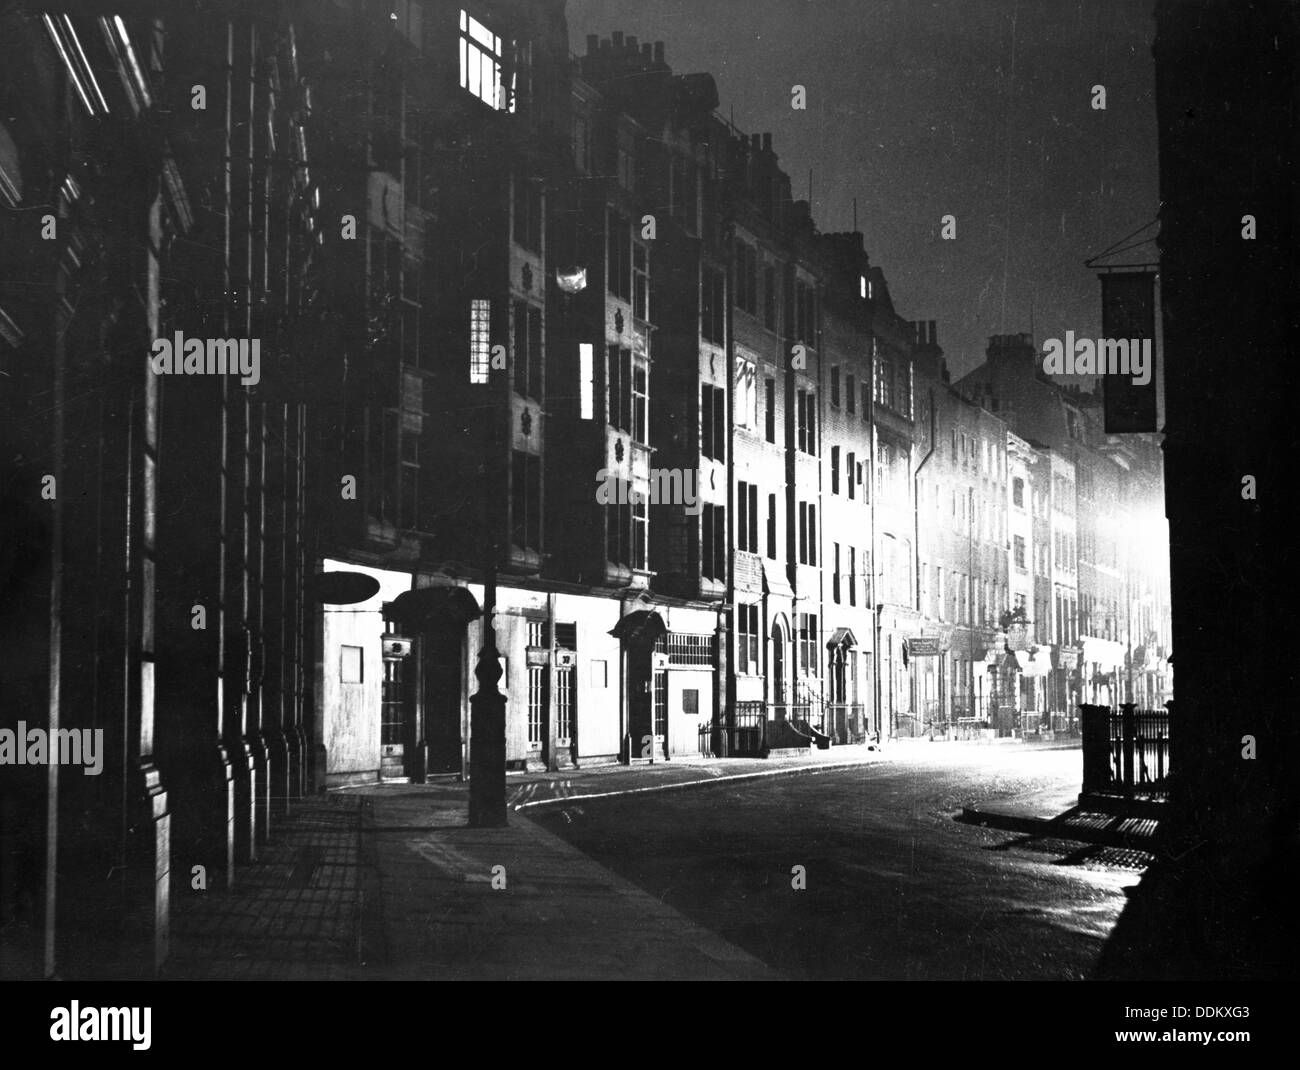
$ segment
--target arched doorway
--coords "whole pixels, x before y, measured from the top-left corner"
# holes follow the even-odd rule
[[[787,704],[786,633],[782,622],[779,618],[773,622],[771,630],[771,672],[770,679],[771,695],[770,702],[773,709],[773,716],[778,719],[784,719]]]
[[[857,704],[856,639],[850,628],[840,627],[833,632],[827,641],[829,668],[828,693],[829,701],[824,731],[839,743],[845,744],[865,733],[861,722],[861,707]]]

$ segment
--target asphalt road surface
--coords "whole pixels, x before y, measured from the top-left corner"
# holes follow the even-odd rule
[[[1077,749],[913,744],[897,747],[889,761],[854,769],[589,801],[532,812],[537,821],[620,875],[792,978],[907,980],[1065,980],[1086,978],[1125,904],[1126,889],[1139,881],[1143,857],[1125,852],[975,827],[952,819],[963,805],[1080,782],[1082,753]]]

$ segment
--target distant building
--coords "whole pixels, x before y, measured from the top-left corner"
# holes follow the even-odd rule
[[[943,658],[921,660],[913,671],[921,673],[920,691],[931,712],[930,720],[949,726],[983,724],[1006,736],[1015,730],[1017,662],[1008,654],[1002,620],[1010,608],[1008,560],[1008,458],[1006,425],[1001,419],[963,397],[948,381],[947,367],[934,340],[934,324],[921,324],[918,384],[917,452],[923,461],[919,472],[917,522],[920,535],[921,603],[929,628],[942,636]]]
[[[1145,708],[1158,707],[1172,695],[1172,676],[1168,661],[1169,598],[1168,531],[1160,504],[1163,496],[1162,457],[1153,435],[1108,436],[1103,433],[1099,395],[1054,382],[1042,373],[1042,361],[1029,334],[992,336],[985,362],[960,380],[956,386],[975,401],[1002,416],[1014,432],[1037,447],[1050,473],[1046,514],[1051,590],[1040,584],[1048,570],[1035,574],[1037,612],[1050,614],[1055,671],[1049,689],[1053,711],[1069,720],[1078,701],[1110,704],[1131,699]]]

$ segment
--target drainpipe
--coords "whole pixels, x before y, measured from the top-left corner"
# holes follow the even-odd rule
[[[936,420],[934,391],[930,389],[929,394],[930,423],[929,448],[914,470],[914,535],[915,589],[916,607],[919,613],[922,609],[921,602],[921,586],[919,528],[919,512],[920,504],[919,479],[921,471],[931,458],[935,451]]]
[[[876,502],[881,489],[875,479],[878,446],[874,408],[876,377],[874,333],[868,333],[869,384],[868,404],[870,436],[869,467],[867,485],[870,491],[869,506],[869,518],[871,551],[870,575],[872,588],[871,595],[874,600],[880,597],[878,581],[880,573],[878,566],[879,559],[876,530]],[[881,697],[880,674],[883,661],[881,654],[881,622],[883,603],[876,601],[875,632],[873,651],[874,668],[873,707],[873,721],[878,744],[881,738]]]

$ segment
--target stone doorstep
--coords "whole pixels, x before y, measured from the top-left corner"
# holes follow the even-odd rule
[[[1081,809],[1125,816],[1152,818],[1158,820],[1168,815],[1168,802],[1160,800],[1131,798],[1082,792],[1078,796],[1078,804]]]
[[[1050,817],[1037,816],[1024,812],[1024,807],[1015,805],[1019,800],[1014,799],[1005,800],[1009,805],[1000,807],[997,801],[963,808],[959,820],[966,823],[1021,833],[1037,837],[1070,840],[1104,846],[1123,847],[1157,853],[1160,845],[1158,821],[1149,835],[1119,828],[1125,821],[1124,815],[1102,814],[1074,807]]]

